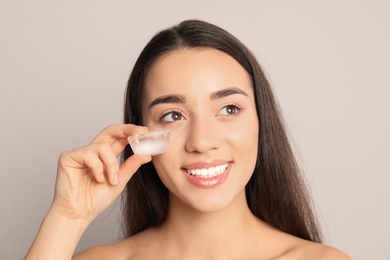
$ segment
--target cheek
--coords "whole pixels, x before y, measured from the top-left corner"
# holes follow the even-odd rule
[[[159,177],[162,182],[170,191],[175,190],[175,188],[178,184],[177,181],[178,181],[177,177],[180,172],[182,157],[183,154],[182,149],[183,146],[178,139],[175,134],[171,132],[171,138],[166,152],[153,157],[152,162],[156,170]]]
[[[173,159],[169,157],[167,153],[165,153],[152,157],[152,162],[156,170],[157,174],[166,187],[169,187],[170,180],[169,179],[169,175],[166,173],[170,172],[174,163]]]
[[[240,131],[240,136],[236,138],[235,150],[237,161],[240,166],[239,167],[248,179],[245,181],[248,181],[254,170],[257,161],[258,153],[258,136],[259,130],[258,132],[257,116],[255,121],[254,120]]]
[[[234,131],[236,133],[231,133],[231,137],[232,145],[231,145],[235,154],[235,158],[239,164],[241,169],[251,175],[256,164],[258,152],[258,123],[257,118],[251,120],[244,124],[244,122],[240,124],[239,128]]]
[[[259,127],[258,120],[256,115],[253,115],[246,117],[238,123],[236,122],[230,126],[227,135],[230,139],[234,141],[236,149],[243,150],[252,151],[252,149],[257,151]]]
[[[256,160],[258,151],[258,137],[257,132],[253,131],[254,132],[250,133],[247,132],[238,139],[238,137],[236,140],[235,147],[234,147],[236,152],[240,154],[239,155],[244,157],[249,160],[252,159]]]
[[[180,161],[180,155],[183,154],[184,146],[184,138],[176,131],[172,131],[171,130],[169,143],[166,152],[162,154],[153,157],[153,163],[155,166],[156,170],[162,172],[166,172],[175,169],[179,169],[180,167],[179,163]]]

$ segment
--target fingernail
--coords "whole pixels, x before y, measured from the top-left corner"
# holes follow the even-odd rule
[[[114,181],[115,185],[119,185],[120,183],[119,175],[120,174],[116,173],[114,175]]]

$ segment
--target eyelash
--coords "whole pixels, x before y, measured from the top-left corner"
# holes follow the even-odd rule
[[[170,110],[165,112],[159,117],[159,121],[164,124],[167,124],[182,120],[184,117],[182,112],[177,110]],[[236,112],[231,114],[225,115],[218,115],[221,116],[236,116],[240,114],[243,109],[243,107],[236,103],[232,103],[224,106],[220,109],[218,114],[219,114],[221,110],[226,109],[230,107],[234,109],[235,109]],[[179,120],[175,120],[169,121],[164,120],[165,117],[169,115],[170,114],[176,114],[180,116],[180,118]]]
[[[243,107],[236,103],[231,103],[233,104],[229,104],[224,106],[219,110],[230,108],[228,107],[235,109],[236,112],[231,114],[225,115],[222,116],[236,116],[240,114],[240,113],[243,109]]]
[[[165,121],[164,118],[170,114],[174,114],[173,113],[180,115],[181,119],[180,119],[181,121],[183,117],[184,118],[184,116],[182,114],[182,112],[175,110],[170,110],[166,112],[165,112],[159,117],[159,121],[164,124],[168,124],[179,120],[168,121]]]

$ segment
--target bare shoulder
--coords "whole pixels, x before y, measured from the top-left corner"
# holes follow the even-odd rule
[[[127,244],[129,239],[125,239],[114,243],[113,244],[101,245],[89,248],[80,252],[71,259],[76,260],[87,260],[92,259],[96,260],[103,259],[107,260],[108,259],[119,259],[117,260],[126,259],[130,259],[132,258],[131,254],[131,250],[129,250],[126,247],[126,244]],[[125,250],[124,251],[125,247],[127,250]]]
[[[87,260],[91,259],[96,260],[102,259],[107,260],[113,259],[118,260],[124,260],[145,258],[144,252],[148,252],[152,245],[153,245],[152,241],[153,236],[150,234],[154,232],[150,229],[139,233],[135,235],[116,242],[112,244],[102,245],[96,246],[85,250],[75,255],[72,259],[75,260]]]
[[[340,260],[351,260],[352,258],[345,253],[338,249],[325,245],[303,240],[301,240],[295,244],[296,245],[283,256],[287,259],[307,259],[330,260],[335,259]]]

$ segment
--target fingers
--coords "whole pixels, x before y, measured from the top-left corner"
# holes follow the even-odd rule
[[[112,150],[110,145],[106,144],[90,144],[90,145],[83,147],[67,152],[63,153],[60,159],[60,164],[61,168],[65,170],[65,172],[75,175],[80,174],[79,171],[80,171],[84,174],[92,174],[91,178],[93,178],[98,182],[103,182],[107,180],[112,185],[119,185],[119,179],[118,175],[119,171],[119,166],[116,155]]]
[[[112,185],[118,185],[119,183],[119,176],[118,178],[119,171],[119,167],[116,155],[114,153],[112,150],[110,145],[106,144],[102,144],[99,148],[97,152],[98,152],[98,156],[101,160],[101,162],[104,166],[106,175],[108,179],[108,182]]]
[[[76,176],[83,176],[88,175],[95,180],[100,183],[107,181],[110,185],[118,185],[120,182],[126,184],[131,177],[142,164],[151,161],[151,156],[146,156],[134,155],[127,159],[125,163],[120,168],[117,158],[128,144],[127,137],[133,135],[149,131],[146,127],[142,127],[133,125],[113,125],[115,126],[110,126],[103,130],[89,145],[66,152],[61,155],[60,161],[60,165],[69,175]]]
[[[87,150],[82,158],[83,161],[81,162],[83,163],[90,169],[92,173],[94,178],[99,182],[103,182],[105,181],[104,170],[104,166],[102,162],[95,152],[91,150]]]
[[[110,145],[106,144],[90,144],[90,145],[65,153],[60,160],[60,165],[67,172],[71,173],[73,169],[79,170],[83,170],[85,174],[91,174],[90,178],[94,178],[97,182],[102,183],[106,181],[110,184],[115,186],[121,184],[125,185],[142,164],[146,163],[151,161],[151,156],[147,155],[133,155],[126,160],[120,168],[117,158]],[[72,174],[77,174],[76,172]]]
[[[133,125],[131,124],[121,124],[119,125],[113,125],[107,127],[95,137],[91,143],[106,143],[110,144],[116,156],[118,156],[124,149],[128,143],[127,141],[127,137],[138,134],[144,133],[148,131],[147,127]]]
[[[152,160],[151,156],[147,155],[132,155],[125,161],[121,167],[119,172],[120,184],[123,188],[126,184],[138,169],[141,165],[151,161]]]

